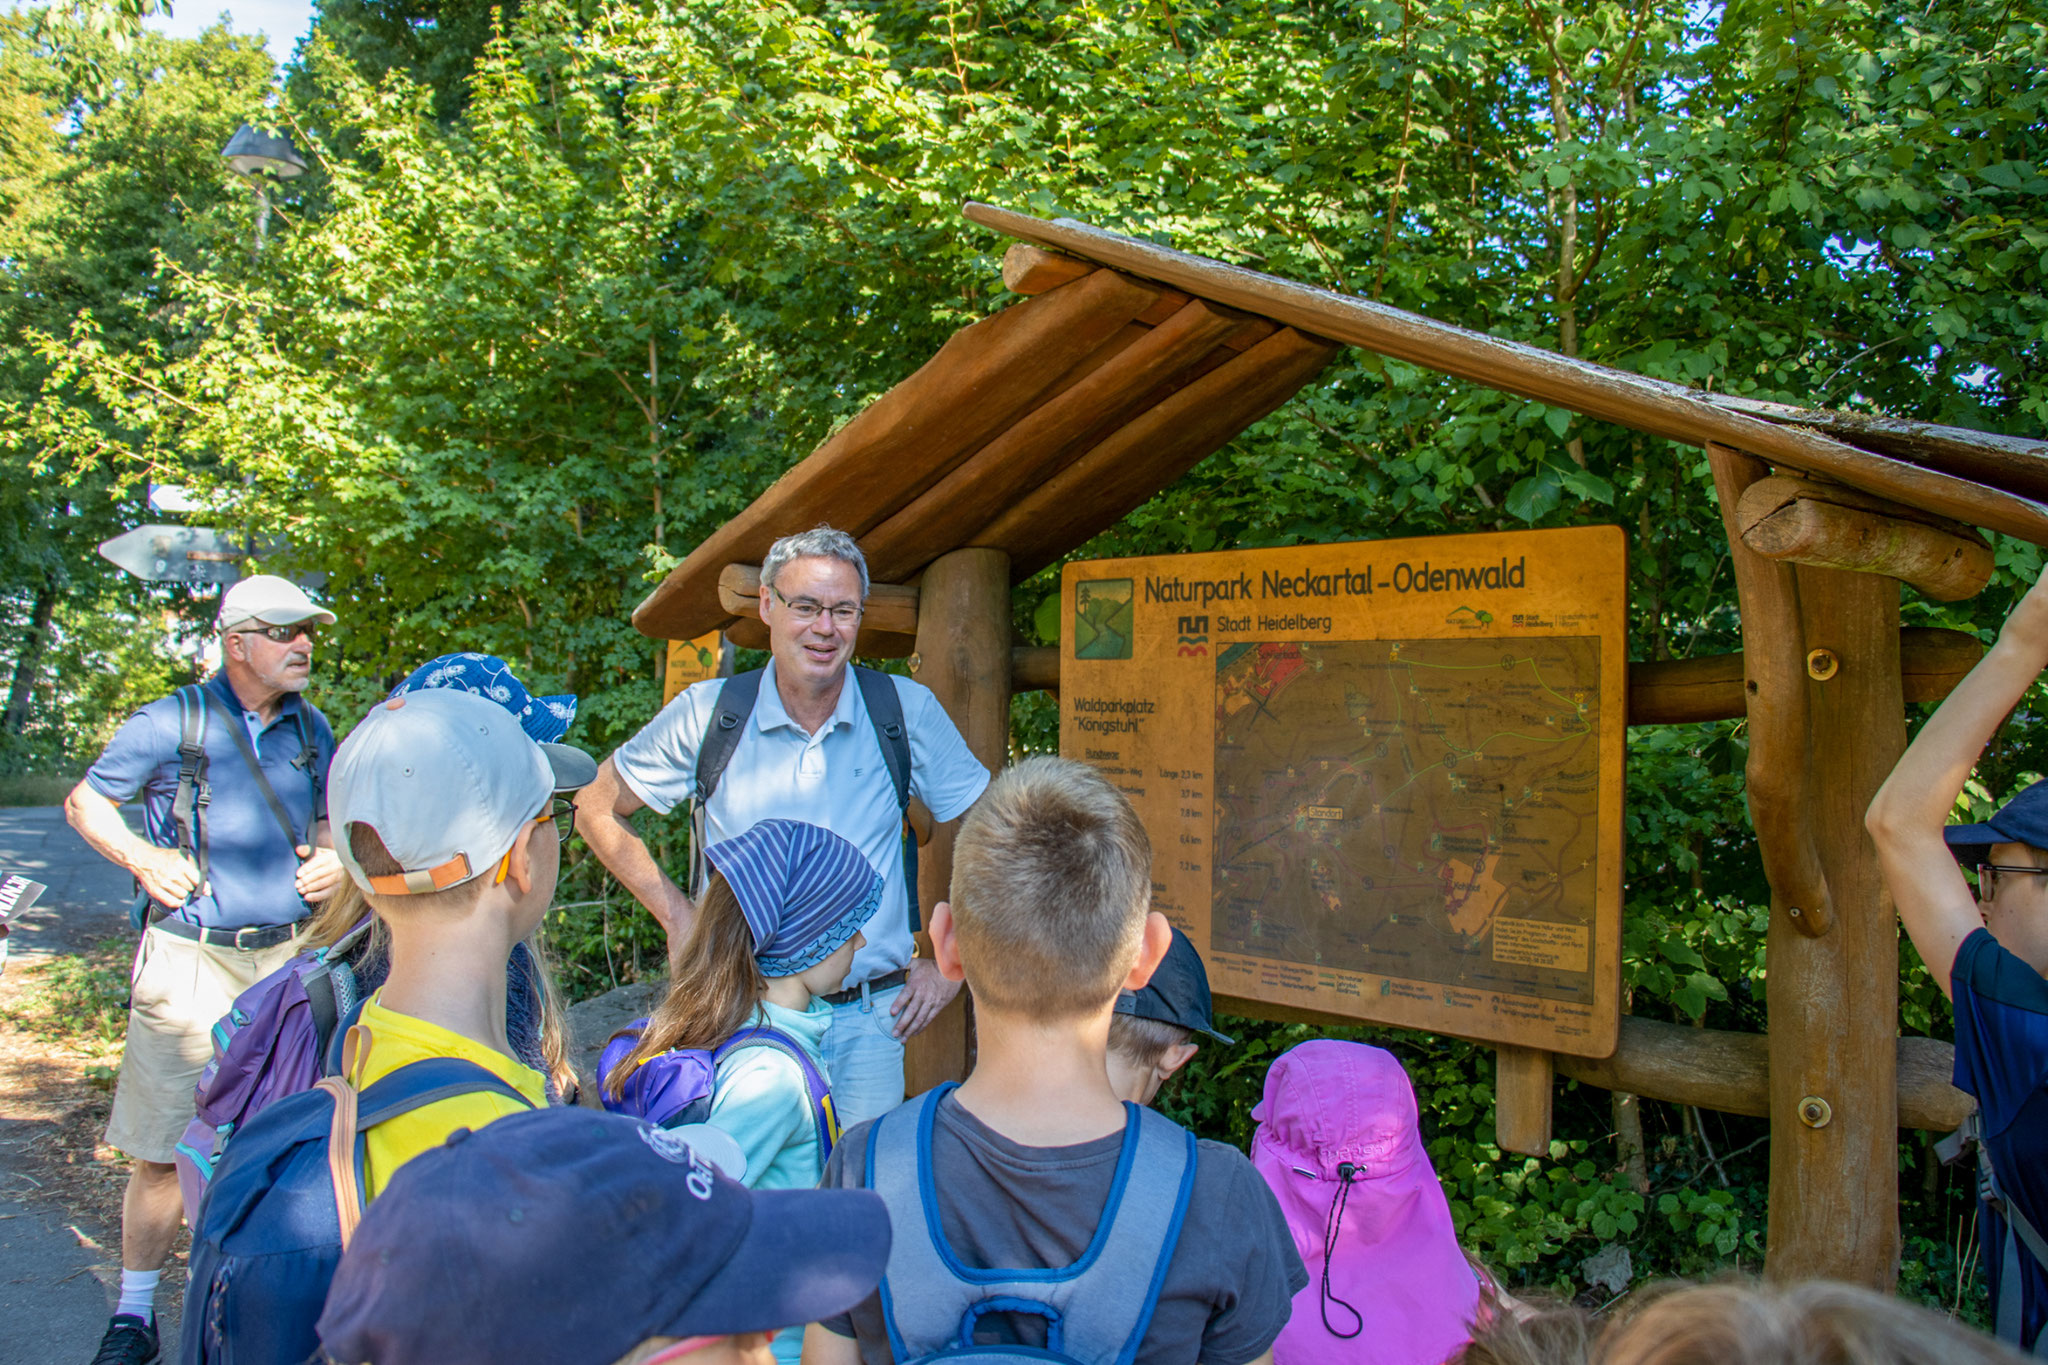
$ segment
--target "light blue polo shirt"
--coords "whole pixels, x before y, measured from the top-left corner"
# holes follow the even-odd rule
[[[855,845],[886,882],[881,909],[864,929],[867,943],[857,954],[847,980],[855,985],[904,967],[913,954],[901,853],[900,817],[881,744],[853,678],[846,677],[833,713],[815,734],[806,734],[781,703],[772,660],[764,674],[755,706],[705,813],[709,843],[731,838],[769,818],[800,820],[831,830]],[[647,806],[664,813],[689,799],[694,786],[697,752],[716,710],[722,678],[687,687],[611,757],[620,778]],[[972,753],[931,690],[912,680],[891,675],[902,705],[912,758],[911,790],[941,824],[963,815],[986,787],[990,773]]]

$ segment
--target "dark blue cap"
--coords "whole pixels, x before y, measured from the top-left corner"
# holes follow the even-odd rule
[[[2048,850],[2048,779],[2032,784],[2015,796],[1983,823],[1946,826],[1944,837],[1955,857],[1966,867],[1989,861],[1993,844],[2011,842]]]
[[[367,1211],[339,1266],[316,1330],[328,1356],[349,1365],[496,1365],[525,1359],[559,1365],[609,1365],[649,1338],[733,1334],[796,1326],[847,1312],[874,1291],[887,1264],[891,1228],[883,1200],[867,1190],[752,1191],[717,1172],[679,1137],[630,1117],[571,1106],[502,1118],[406,1162]]]
[[[1214,1028],[1210,987],[1202,959],[1189,937],[1175,926],[1169,948],[1144,989],[1119,993],[1114,1012],[1159,1021],[1202,1033],[1225,1045],[1233,1044],[1235,1040]]]

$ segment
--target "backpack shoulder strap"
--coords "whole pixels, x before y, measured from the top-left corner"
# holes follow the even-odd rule
[[[902,820],[901,841],[909,926],[914,933],[922,928],[918,884],[918,847],[915,833],[907,817],[913,762],[900,695],[891,676],[879,671],[856,665],[852,668],[888,768]]]
[[[752,670],[725,678],[717,695],[712,716],[699,743],[692,793],[689,893],[694,896],[701,891],[707,876],[703,854],[706,838],[706,809],[741,738],[741,727],[754,711],[764,670]]]
[[[919,1360],[948,1345],[957,1324],[980,1293],[953,1273],[951,1253],[944,1243],[929,1165],[931,1133],[940,1099],[955,1086],[951,1082],[930,1090],[922,1099],[896,1107],[869,1125],[863,1184],[883,1198],[893,1230],[889,1255],[878,1292],[893,1359],[901,1363]]]
[[[208,705],[221,711],[223,721],[243,761],[292,848],[305,844],[310,836],[311,815],[309,815],[309,831],[304,837],[295,828],[289,814],[264,771],[245,724],[240,716],[228,714],[225,706],[213,693],[201,691]]]
[[[751,670],[728,678],[722,683],[714,707],[714,712],[699,746],[692,797],[700,805],[709,800],[716,790],[740,738],[740,726],[753,712],[764,670]]]
[[[474,1093],[495,1093],[530,1109],[535,1105],[511,1083],[475,1062],[453,1057],[433,1057],[401,1066],[360,1091],[358,1127],[364,1131],[388,1120],[451,1097]]]
[[[714,1067],[732,1053],[746,1046],[767,1046],[786,1054],[797,1064],[803,1076],[808,1104],[818,1134],[821,1161],[829,1156],[841,1133],[830,1093],[829,1082],[798,1040],[783,1030],[770,1025],[757,1025],[741,1029],[712,1052]]]
[[[2048,1242],[2010,1198],[1999,1178],[1982,1128],[1981,1111],[1974,1111],[1960,1133],[1975,1143],[1978,1166],[1979,1198],[1998,1212],[2005,1225],[2000,1247],[2001,1263],[1997,1301],[1993,1306],[1995,1335],[2019,1348],[2024,1340],[2024,1273],[2021,1249],[2039,1266],[2048,1271]],[[2042,1357],[2048,1350],[2048,1330],[2041,1331],[2032,1354]]]
[[[188,684],[175,692],[180,712],[179,772],[172,807],[172,815],[179,851],[192,860],[204,881],[210,870],[203,814],[208,799],[204,784],[204,776],[207,764],[204,742],[208,708],[200,685]]]
[[[883,1304],[897,1360],[912,1360],[942,1349],[971,1347],[979,1318],[989,1311],[1034,1314],[1047,1319],[1048,1348],[1087,1365],[1131,1365],[1143,1341],[1181,1232],[1193,1185],[1198,1150],[1192,1133],[1148,1109],[1128,1104],[1126,1127],[1112,1186],[1093,1238],[1081,1257],[1067,1267],[973,1269],[960,1262],[942,1233],[930,1154],[937,1090],[914,1110],[907,1105],[876,1123],[870,1140],[868,1181],[887,1201],[896,1232],[884,1281]],[[915,1112],[914,1126],[895,1121]]]

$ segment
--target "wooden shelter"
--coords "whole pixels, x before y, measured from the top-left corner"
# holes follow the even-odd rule
[[[1012,692],[1059,686],[1059,652],[1012,642],[1010,587],[1091,539],[1290,398],[1346,344],[1707,450],[1730,542],[1744,635],[1740,655],[1629,665],[1629,725],[1749,717],[1748,800],[1772,894],[1767,1034],[1745,1035],[1625,1017],[1615,1053],[1598,1061],[1502,1047],[1497,1106],[1500,1143],[1513,1151],[1546,1151],[1555,1072],[1615,1090],[1772,1120],[1769,1270],[1889,1285],[1898,1262],[1897,1128],[1953,1128],[1970,1106],[1949,1084],[1950,1046],[1897,1036],[1897,927],[1861,815],[1904,747],[1903,703],[1941,698],[1979,657],[1974,636],[1899,627],[1898,579],[1944,601],[1971,596],[1988,581],[1992,556],[1977,527],[2047,543],[2048,443],[1740,400],[1657,381],[1062,220],[1047,221],[971,202],[966,217],[1017,240],[1004,259],[1003,282],[1023,300],[956,333],[929,362],[872,404],[689,555],[641,604],[634,624],[653,638],[689,638],[723,627],[738,644],[766,644],[754,607],[760,559],[776,536],[825,521],[857,535],[877,580],[857,651],[908,660],[991,768],[1006,761]],[[958,1005],[912,1045],[913,1089],[965,1068],[967,1027]],[[950,875],[949,835],[942,831],[922,855],[922,897],[941,900]],[[1218,1005],[1237,1013],[1344,1022],[1226,997]]]

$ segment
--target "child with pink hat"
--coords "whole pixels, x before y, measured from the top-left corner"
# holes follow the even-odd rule
[[[1448,1206],[1420,1136],[1414,1091],[1399,1061],[1383,1049],[1350,1042],[1315,1040],[1298,1045],[1276,1060],[1266,1076],[1251,1159],[1276,1196],[1310,1276],[1273,1348],[1274,1365],[1440,1365],[1469,1339],[1474,1320],[1487,1313],[1478,1274],[1459,1246]]]

